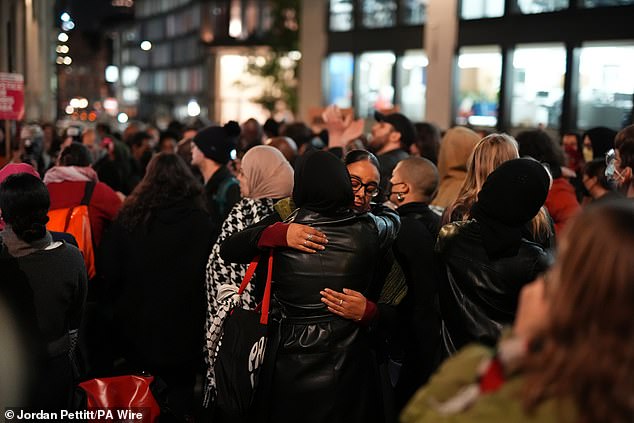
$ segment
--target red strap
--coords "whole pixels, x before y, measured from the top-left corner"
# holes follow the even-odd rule
[[[259,258],[259,255],[252,260],[248,267],[242,282],[239,288],[238,294],[241,295],[252,278],[255,272],[260,256]]]
[[[263,299],[261,303],[261,313],[260,323],[264,325],[268,325],[268,319],[270,303],[272,274],[273,258],[273,249],[271,249],[269,254],[267,276]],[[256,270],[260,257],[261,256],[256,256],[251,262],[246,272],[238,292],[239,296],[243,293],[246,287],[251,280]],[[259,304],[257,308],[260,308]]]
[[[273,262],[273,249],[271,249],[269,255],[268,264],[267,277],[262,305],[260,323],[264,325],[268,324],[269,311],[271,290],[272,272]]]

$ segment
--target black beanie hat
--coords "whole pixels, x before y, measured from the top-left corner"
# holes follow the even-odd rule
[[[193,141],[198,148],[203,153],[205,157],[223,165],[228,163],[231,159],[231,152],[236,149],[237,139],[241,131],[239,124],[234,121],[229,121],[223,127],[217,126],[212,126],[202,129],[194,136]]]
[[[527,158],[520,158],[504,162],[489,175],[478,195],[478,199],[471,209],[471,216],[480,223],[484,245],[490,258],[510,256],[517,254],[522,234],[522,228],[536,216],[543,205],[549,192],[550,182],[550,177],[546,169],[537,161]]]

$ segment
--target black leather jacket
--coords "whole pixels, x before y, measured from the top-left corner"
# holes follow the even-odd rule
[[[526,284],[534,280],[538,275],[546,270],[550,262],[549,254],[538,244],[522,239],[518,255],[494,260],[489,259],[480,238],[480,227],[478,221],[470,220],[465,222],[456,222],[443,226],[439,235],[436,248],[446,266],[447,283],[441,284],[440,296],[441,312],[443,321],[442,334],[443,342],[447,353],[452,354],[466,344],[472,342],[477,342],[492,346],[496,344],[503,326],[511,324],[515,318],[520,290]]]
[[[372,353],[367,333],[355,322],[330,313],[321,301],[320,291],[327,287],[340,292],[345,287],[366,293],[373,281],[373,273],[398,233],[400,222],[396,212],[387,210],[382,215],[346,213],[335,217],[328,217],[300,208],[293,222],[312,226],[327,234],[328,242],[325,250],[310,255],[287,247],[276,249],[273,265],[272,304],[268,343],[262,372],[257,390],[254,413],[259,420],[279,423],[300,421],[307,422],[379,422],[383,416],[376,361]],[[249,261],[257,251],[257,243],[262,230],[275,220],[268,219],[229,238],[222,244],[221,255],[225,260]]]

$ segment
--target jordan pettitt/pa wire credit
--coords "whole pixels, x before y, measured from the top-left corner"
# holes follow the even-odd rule
[[[6,409],[4,415],[7,421],[55,421],[59,420],[63,421],[74,420],[78,420],[82,421],[89,420],[109,420],[115,422],[126,421],[124,422],[142,421],[144,414],[143,409],[137,408],[132,409],[120,408],[115,409],[99,408],[83,410],[71,410],[47,411],[41,410],[37,411],[18,408]]]

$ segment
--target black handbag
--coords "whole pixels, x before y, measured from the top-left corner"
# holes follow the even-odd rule
[[[266,283],[262,303],[254,310],[245,310],[238,306],[233,308],[223,324],[223,332],[214,367],[216,382],[216,389],[215,412],[217,420],[224,421],[237,422],[246,420],[249,411],[252,404],[260,370],[263,363],[267,340],[267,330],[271,285],[273,257],[272,249],[268,258],[268,269]],[[258,257],[251,262],[238,292],[240,296],[253,276],[258,263]]]

